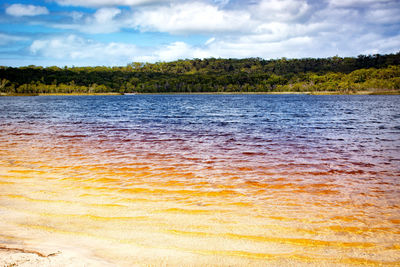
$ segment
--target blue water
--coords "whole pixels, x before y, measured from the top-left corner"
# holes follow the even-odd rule
[[[122,150],[132,143],[154,142],[150,150],[165,150],[168,142],[168,150],[175,154],[217,153],[225,158],[224,165],[230,158],[237,163],[246,160],[277,164],[284,161],[286,166],[300,164],[317,165],[328,167],[335,164],[354,170],[391,171],[398,173],[400,169],[400,96],[341,96],[279,95],[135,95],[131,96],[50,96],[28,97],[0,97],[0,127],[12,126],[16,135],[33,134],[37,137],[49,135],[66,139],[76,137],[84,141],[101,139],[110,145]]]

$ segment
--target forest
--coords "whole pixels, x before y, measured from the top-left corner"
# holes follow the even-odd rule
[[[60,93],[65,94],[80,93],[84,94],[105,93],[171,93],[242,92],[325,92],[356,93],[362,91],[368,91],[372,93],[400,91],[400,52],[395,54],[379,55],[360,55],[356,57],[344,57],[289,59],[283,58],[279,59],[267,60],[260,58],[234,59],[221,59],[211,58],[203,59],[179,60],[171,62],[146,63],[134,62],[126,66],[114,67],[99,66],[95,67],[66,67],[61,68],[56,66],[46,67],[36,66],[14,67],[0,66],[0,95],[37,94],[49,94]]]

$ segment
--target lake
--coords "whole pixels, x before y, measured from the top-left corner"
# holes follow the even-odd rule
[[[398,265],[400,261],[400,96],[312,95],[129,95],[123,96],[64,96],[0,97],[0,242],[9,246],[22,246],[38,249],[75,251],[78,255],[102,260],[105,264],[125,266],[140,265],[240,266],[281,265]]]

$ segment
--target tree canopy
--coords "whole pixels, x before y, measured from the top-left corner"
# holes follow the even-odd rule
[[[395,54],[381,55],[361,55],[357,57],[348,57],[342,58],[337,56],[328,58],[281,59],[269,60],[258,58],[236,59],[219,59],[213,58],[203,59],[181,60],[170,62],[144,63],[135,62],[122,67],[107,67],[103,66],[91,67],[53,67],[30,66],[16,68],[4,66],[0,66],[0,93],[6,94],[41,93],[105,93],[109,92],[120,93],[181,93],[202,92],[270,92],[289,91],[298,92],[329,91],[352,92],[363,90],[400,90],[400,52]]]

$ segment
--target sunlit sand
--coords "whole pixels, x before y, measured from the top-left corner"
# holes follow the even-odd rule
[[[334,184],[332,180],[317,176],[313,183],[300,176],[270,178],[263,182],[246,182],[225,173],[211,179],[205,175],[200,177],[189,169],[165,168],[157,161],[147,166],[140,162],[120,165],[81,161],[82,155],[70,152],[63,160],[52,160],[51,148],[45,153],[46,143],[41,147],[27,147],[22,151],[2,146],[1,155],[1,176],[0,187],[2,243],[12,248],[21,247],[52,253],[71,251],[81,254],[82,259],[101,260],[106,264],[137,265],[153,264],[192,265],[198,266],[214,265],[311,264],[323,265],[358,264],[376,265],[383,264],[398,264],[400,253],[398,219],[389,213],[398,210],[397,199],[379,198],[379,188],[369,188],[375,195],[369,196],[363,194],[345,195],[344,190],[359,190],[356,180],[344,180],[342,185]],[[64,165],[71,161],[74,165]]]

